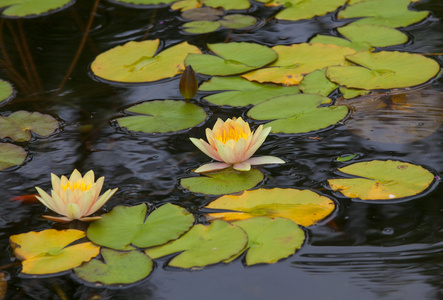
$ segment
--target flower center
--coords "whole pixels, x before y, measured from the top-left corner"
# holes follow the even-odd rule
[[[242,130],[236,130],[236,129],[232,127],[228,129],[224,129],[217,131],[216,136],[215,138],[220,141],[224,144],[229,140],[232,140],[237,141],[241,138],[247,139],[248,135],[247,133]]]
[[[73,191],[77,189],[80,189],[81,191],[85,191],[89,190],[92,186],[92,183],[86,184],[82,181],[78,180],[79,181],[73,182],[69,181],[66,185],[62,185],[63,192],[64,191],[69,188]]]

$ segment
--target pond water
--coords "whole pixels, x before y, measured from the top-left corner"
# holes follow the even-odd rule
[[[327,187],[326,180],[337,176],[336,169],[344,165],[334,160],[340,155],[357,154],[356,160],[388,159],[404,161],[423,166],[437,176],[443,173],[443,127],[421,140],[398,144],[379,141],[374,137],[361,137],[348,130],[345,123],[328,130],[299,135],[270,135],[256,154],[281,157],[288,163],[263,167],[266,178],[261,187],[299,188],[313,190],[336,200],[337,208],[332,217],[306,229],[307,239],[301,250],[276,264],[245,267],[240,259],[228,264],[219,264],[194,271],[186,271],[162,267],[166,259],[158,259],[155,271],[146,279],[125,289],[110,289],[88,286],[73,279],[69,274],[56,277],[35,278],[19,275],[20,267],[16,262],[9,245],[9,235],[52,228],[79,228],[80,223],[54,224],[39,217],[45,212],[44,205],[11,201],[13,197],[35,193],[35,185],[50,191],[50,173],[69,174],[76,168],[83,173],[92,169],[99,176],[106,176],[105,189],[119,187],[118,191],[105,206],[106,211],[119,204],[132,205],[142,203],[157,205],[170,202],[182,206],[199,216],[199,208],[218,197],[192,194],[179,186],[179,179],[189,175],[193,169],[210,160],[189,141],[189,137],[203,137],[204,128],[212,126],[216,119],[245,115],[245,109],[225,108],[203,104],[212,114],[205,124],[182,133],[154,135],[139,133],[135,134],[119,128],[113,120],[128,106],[151,99],[182,99],[178,87],[179,77],[143,84],[111,84],[98,80],[90,73],[89,65],[99,53],[128,41],[159,38],[165,47],[183,41],[201,47],[206,43],[229,41],[257,42],[268,46],[306,42],[314,35],[328,32],[344,23],[336,20],[334,14],[298,22],[266,20],[269,16],[267,8],[256,3],[250,13],[262,21],[260,27],[248,32],[224,30],[205,35],[189,35],[182,32],[180,15],[166,7],[138,9],[119,5],[109,1],[100,1],[87,40],[80,44],[95,1],[78,1],[73,6],[51,15],[32,19],[1,19],[2,57],[7,53],[14,68],[0,66],[0,78],[12,82],[18,91],[16,97],[0,109],[3,115],[21,109],[49,114],[60,120],[61,128],[49,138],[33,138],[29,143],[18,143],[30,153],[24,165],[0,172],[2,187],[0,191],[0,264],[8,279],[7,299],[312,299],[443,299],[443,186],[437,182],[426,192],[402,202],[380,203],[354,201],[333,192]],[[424,0],[413,6],[418,9],[433,11],[427,20],[402,30],[411,37],[408,43],[386,49],[426,54],[443,64],[443,3],[439,0]],[[421,88],[417,97],[432,98],[425,110],[434,112],[430,118],[439,122],[443,116],[443,81],[440,77]],[[21,62],[21,51],[32,53],[33,65]],[[377,129],[380,134],[390,129],[391,123],[381,124]],[[22,75],[25,83],[17,81],[14,71]],[[209,77],[199,76],[200,83]],[[206,94],[199,92],[195,99]]]

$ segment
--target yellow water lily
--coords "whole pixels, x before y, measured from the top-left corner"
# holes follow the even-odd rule
[[[219,118],[215,124],[212,130],[208,128],[206,130],[207,142],[202,139],[190,138],[193,143],[203,152],[210,157],[220,162],[205,164],[194,171],[198,173],[219,170],[232,166],[235,169],[241,171],[249,171],[252,165],[286,163],[281,159],[273,156],[251,157],[263,143],[270,131],[271,127],[263,128],[263,124],[257,128],[255,132],[251,132],[250,125],[241,118],[232,118],[224,121]]]
[[[104,177],[101,177],[95,182],[94,173],[92,170],[86,173],[83,177],[78,170],[74,170],[69,179],[64,176],[59,177],[51,173],[52,187],[51,196],[37,186],[36,188],[41,197],[35,196],[40,202],[50,209],[64,216],[65,217],[57,217],[45,215],[42,216],[53,221],[68,222],[77,219],[83,221],[92,221],[102,218],[98,216],[92,217],[87,217],[95,212],[102,207],[117,190],[117,188],[108,190],[99,197],[104,181]]]

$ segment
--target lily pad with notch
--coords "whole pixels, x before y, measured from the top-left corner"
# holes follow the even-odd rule
[[[135,105],[125,110],[127,112],[139,115],[137,115],[122,117],[117,119],[118,125],[132,131],[150,133],[160,133],[175,132],[191,128],[205,121],[207,115],[204,109],[194,104],[182,101],[168,100],[154,100]]]
[[[76,0],[53,0],[49,1],[33,0],[3,0],[0,4],[0,10],[4,9],[1,15],[8,18],[32,18],[37,17],[51,13],[56,12],[69,6],[74,4]]]
[[[312,94],[299,94],[276,97],[263,102],[250,109],[247,114],[250,118],[257,120],[274,120],[265,125],[271,127],[271,132],[276,133],[304,133],[324,129],[336,124],[347,116],[348,112],[347,106],[319,106],[331,103],[331,99],[323,96]]]
[[[31,131],[40,136],[45,137],[53,133],[58,127],[58,122],[56,119],[49,115],[42,114],[38,112],[17,111],[7,116],[0,116],[0,138],[4,138],[8,137],[17,142],[29,141],[32,137]]]

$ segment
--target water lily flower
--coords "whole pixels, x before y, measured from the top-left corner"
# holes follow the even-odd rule
[[[40,202],[50,209],[64,216],[65,217],[57,217],[45,215],[42,216],[53,221],[64,222],[68,222],[77,219],[83,221],[92,221],[102,218],[98,216],[94,217],[87,217],[95,212],[102,207],[118,189],[108,190],[99,197],[104,181],[104,177],[100,177],[95,183],[94,174],[92,170],[86,173],[83,177],[79,171],[74,170],[69,179],[64,176],[60,178],[51,173],[52,187],[51,196],[37,186],[36,188],[40,196],[35,196]]]
[[[251,132],[249,124],[240,117],[222,121],[219,117],[212,130],[208,128],[206,130],[207,142],[202,139],[190,138],[193,143],[203,152],[210,157],[220,162],[205,164],[194,171],[198,173],[219,170],[232,166],[235,169],[241,171],[249,171],[252,165],[286,163],[281,159],[273,156],[251,157],[263,143],[271,129],[270,127],[264,128],[262,124],[257,128],[255,132]]]

